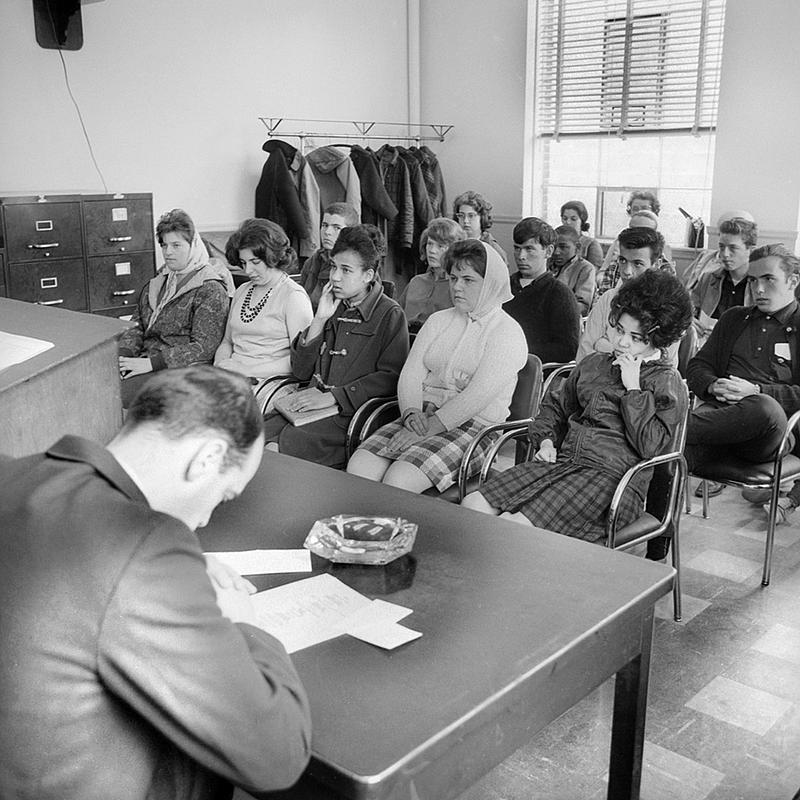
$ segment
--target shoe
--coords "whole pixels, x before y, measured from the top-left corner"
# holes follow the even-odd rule
[[[787,520],[788,516],[792,514],[796,507],[786,498],[779,498],[776,514],[776,525],[784,524]],[[768,517],[769,515],[770,507],[768,503],[761,505]]]
[[[751,503],[758,505],[768,504],[771,497],[771,489],[761,489],[745,487],[741,491],[742,498]]]
[[[762,505],[769,502],[771,498],[771,489],[758,489],[746,487],[741,490],[741,494],[744,499],[756,505]],[[793,482],[782,483],[780,489],[780,494],[785,496],[793,485]]]
[[[708,481],[708,497],[713,497],[719,495],[725,487],[725,484],[721,483],[712,482]],[[702,487],[702,481],[696,488],[694,493],[695,497],[702,498],[703,494]]]

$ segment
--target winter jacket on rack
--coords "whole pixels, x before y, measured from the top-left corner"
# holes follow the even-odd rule
[[[340,148],[333,146],[324,146],[311,151],[307,157],[307,161],[312,171],[319,187],[319,199],[321,211],[334,202],[346,202],[354,207],[360,218],[361,204],[361,190],[359,177],[354,166],[349,158],[349,152],[345,152]]]
[[[361,219],[363,223],[379,225],[383,220],[394,220],[398,214],[398,209],[385,189],[379,168],[378,159],[373,151],[354,145],[351,149],[350,158],[359,177],[361,188]]]

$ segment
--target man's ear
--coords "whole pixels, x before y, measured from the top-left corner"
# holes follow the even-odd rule
[[[548,244],[544,251],[544,257],[549,259],[553,254],[555,245],[553,244]]]
[[[191,457],[187,466],[186,477],[188,481],[195,481],[218,475],[228,449],[228,444],[225,439],[218,437],[203,440]]]

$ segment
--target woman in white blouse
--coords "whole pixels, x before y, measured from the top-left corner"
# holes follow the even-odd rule
[[[229,261],[240,265],[251,280],[238,288],[233,298],[223,339],[215,354],[214,365],[254,378],[262,379],[291,373],[290,360],[290,344],[297,334],[309,326],[313,317],[311,302],[305,290],[289,277],[288,271],[296,262],[289,240],[280,226],[268,220],[255,218],[244,221],[227,242],[226,254]]]
[[[464,451],[480,429],[506,419],[518,372],[527,362],[527,344],[520,325],[501,308],[512,297],[507,269],[497,252],[483,241],[469,240],[452,244],[444,254],[443,265],[449,277],[453,307],[433,313],[421,327],[399,379],[398,391],[401,419],[382,427],[359,447],[348,463],[347,472],[419,493],[435,486],[441,493],[455,481]],[[477,471],[491,439],[472,457],[471,471]]]

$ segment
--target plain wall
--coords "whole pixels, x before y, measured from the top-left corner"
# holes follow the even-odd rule
[[[778,240],[795,247],[800,209],[800,148],[797,143],[797,133],[800,129],[800,83],[797,79],[797,37],[800,32],[800,3],[794,0],[728,0],[726,14],[712,199],[712,222],[726,210],[746,209],[752,213],[759,224],[761,243]]]
[[[446,179],[449,204],[459,192],[471,189],[483,193],[493,205],[494,225],[492,230],[513,263],[511,230],[520,217],[523,203],[523,181],[527,3],[522,0],[422,0],[420,22],[421,118],[423,122],[446,122],[456,126],[445,142],[435,147]]]
[[[72,90],[83,114],[96,157],[111,192],[153,192],[155,215],[175,206],[184,207],[201,228],[231,228],[253,213],[254,191],[266,156],[261,149],[267,133],[258,116],[404,121],[408,113],[407,25],[405,0],[350,0],[337,4],[319,0],[104,0],[82,5],[84,48],[64,54]],[[93,166],[66,86],[58,51],[41,49],[36,42],[31,0],[2,0],[0,11],[0,194],[103,192],[103,186]]]

